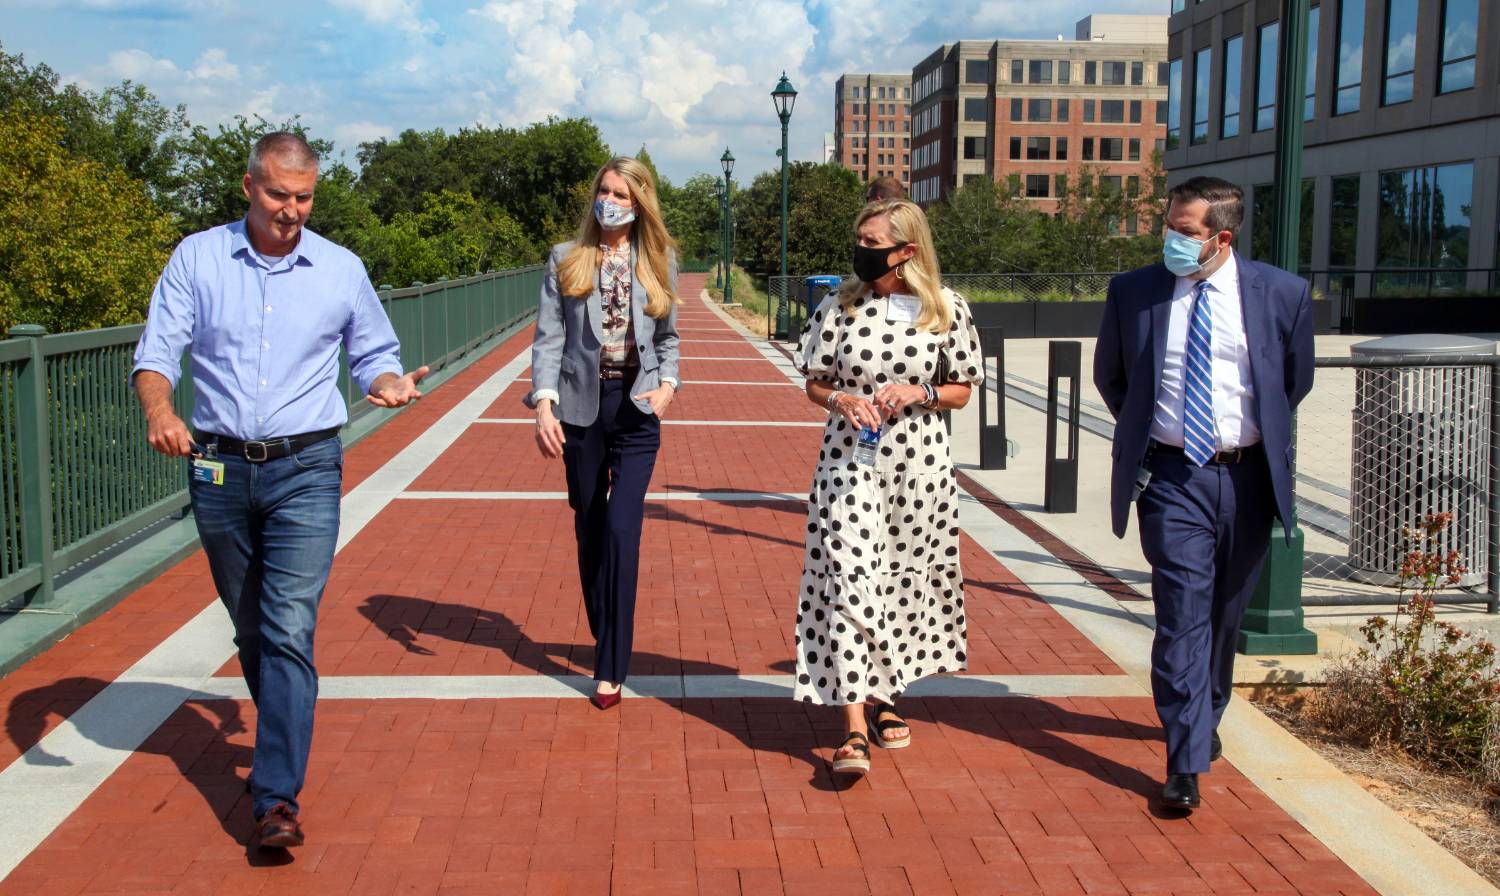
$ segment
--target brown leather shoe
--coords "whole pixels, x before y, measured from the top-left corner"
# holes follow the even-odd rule
[[[302,846],[304,842],[304,835],[296,814],[287,803],[279,803],[274,806],[258,820],[256,830],[259,845],[263,848],[286,848]]]

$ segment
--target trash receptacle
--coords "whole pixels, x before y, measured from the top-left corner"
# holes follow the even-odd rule
[[[841,282],[841,277],[832,275],[817,275],[805,278],[804,285],[804,292],[806,304],[806,317],[810,318],[812,314],[821,303],[828,293],[837,289]]]
[[[1350,509],[1349,565],[1354,578],[1373,584],[1395,585],[1403,559],[1402,530],[1430,513],[1451,512],[1455,519],[1443,536],[1442,550],[1457,550],[1467,572],[1459,583],[1465,587],[1485,582],[1488,561],[1489,423],[1490,367],[1481,365],[1358,367],[1355,374]],[[1495,354],[1496,342],[1463,336],[1409,335],[1369,340],[1350,347],[1354,357],[1400,360],[1420,356]]]

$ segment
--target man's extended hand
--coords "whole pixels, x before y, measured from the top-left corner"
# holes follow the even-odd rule
[[[162,454],[172,457],[183,457],[191,454],[192,436],[183,421],[170,410],[156,412],[148,418],[147,439],[152,448]]]
[[[371,385],[367,399],[374,406],[386,408],[399,408],[421,397],[423,393],[415,386],[430,372],[426,365],[399,377],[392,373],[381,374]]]

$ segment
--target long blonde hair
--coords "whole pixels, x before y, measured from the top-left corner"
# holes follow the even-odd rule
[[[602,229],[594,214],[593,203],[606,172],[613,171],[622,177],[629,187],[636,219],[632,224],[631,239],[636,251],[635,275],[646,292],[645,313],[653,318],[664,319],[681,299],[672,292],[670,273],[671,257],[678,247],[665,227],[660,211],[656,188],[649,168],[634,158],[619,156],[612,159],[600,169],[593,181],[588,206],[579,225],[574,245],[558,266],[559,289],[562,294],[581,299],[591,296],[600,272]]]
[[[934,248],[930,229],[922,209],[913,202],[901,199],[871,201],[859,214],[854,223],[855,232],[873,217],[886,216],[892,238],[915,248],[915,255],[898,266],[905,286],[904,292],[915,296],[921,301],[921,312],[916,321],[917,328],[936,333],[946,332],[953,324],[953,306],[943,291],[940,268]],[[839,303],[846,308],[870,290],[870,285],[851,275],[842,282],[839,292]]]

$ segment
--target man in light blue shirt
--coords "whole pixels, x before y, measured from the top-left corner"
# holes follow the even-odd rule
[[[376,407],[396,408],[418,398],[427,367],[402,375],[397,338],[357,256],[302,227],[312,207],[319,158],[299,135],[282,132],[264,136],[253,148],[243,186],[251,206],[244,220],[189,236],[176,248],[153,293],[147,323],[137,348],[132,376],[154,450],[173,457],[192,457],[190,492],[195,519],[220,597],[234,621],[239,660],[258,714],[254,758],[249,783],[260,846],[282,848],[303,844],[297,798],[305,777],[317,691],[313,654],[313,630],[337,541],[343,458],[338,432],[348,415],[337,381],[341,348],[347,351],[353,379]],[[189,351],[195,396],[191,433],[172,407],[183,350]]]

